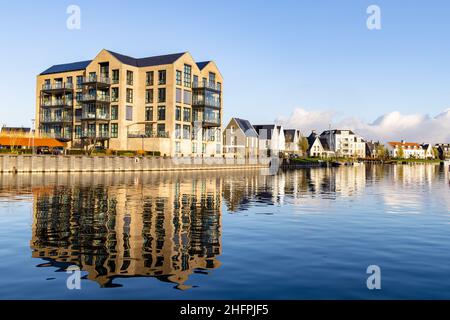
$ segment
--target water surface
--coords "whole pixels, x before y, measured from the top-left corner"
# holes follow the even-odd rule
[[[260,170],[192,173],[154,173],[25,175],[0,175],[0,299],[378,299],[450,299],[450,189],[448,172],[440,165],[392,166],[366,166],[361,167],[321,168],[282,172],[270,177]],[[370,265],[379,265],[382,273],[382,290],[368,291],[366,268]],[[81,290],[68,290],[66,284],[69,275],[65,272],[69,266],[78,266],[82,270]]]

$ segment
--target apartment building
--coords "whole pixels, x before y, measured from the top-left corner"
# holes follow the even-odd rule
[[[360,137],[350,130],[328,130],[323,132],[320,136],[320,138],[329,143],[330,150],[334,152],[336,156],[341,157],[365,157],[366,153],[366,146],[364,140]]]
[[[400,142],[387,142],[387,149],[391,157],[396,158],[402,158],[407,159],[412,158],[421,159],[425,159],[425,151],[420,144],[413,142],[407,142],[403,140]]]
[[[69,148],[91,148],[97,146],[118,150],[142,150],[156,152],[169,156],[216,156],[222,154],[222,135],[221,131],[223,79],[219,70],[213,61],[195,62],[189,52],[137,59],[103,49],[93,60],[52,66],[37,76],[36,127],[41,136],[51,137],[67,143]]]

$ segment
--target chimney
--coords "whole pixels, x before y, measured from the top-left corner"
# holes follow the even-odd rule
[[[407,142],[405,140],[401,140],[401,143],[404,144]]]

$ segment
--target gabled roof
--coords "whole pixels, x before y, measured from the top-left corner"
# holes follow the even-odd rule
[[[202,62],[198,62],[197,65],[200,70],[201,70],[207,66],[211,61],[204,61]]]
[[[242,131],[244,132],[245,136],[250,137],[258,137],[258,135],[255,129],[248,120],[241,119],[237,118],[233,118],[236,122]]]
[[[418,143],[410,142],[388,142],[389,145],[395,148],[397,146],[414,147],[420,148],[421,147]]]
[[[262,137],[268,140],[271,140],[272,138],[272,132],[277,129],[277,126],[275,125],[255,125],[252,127],[254,127],[259,136],[261,136],[261,132],[262,130],[266,130],[266,134]]]
[[[146,67],[160,65],[172,64],[185,54],[187,52],[164,55],[155,56],[143,58],[138,58],[138,59],[111,51],[107,50],[108,52],[121,62],[128,65],[138,67]]]
[[[58,73],[76,71],[82,70],[86,69],[88,65],[93,61],[91,60],[86,60],[88,61],[83,61],[65,64],[55,65],[46,70],[39,75],[44,75]]]
[[[330,133],[331,132],[333,134],[341,134],[343,130],[344,131],[348,131],[350,135],[351,134],[355,135],[355,133],[351,130],[347,130],[336,129],[332,130],[328,130],[324,131],[321,135],[325,135]]]

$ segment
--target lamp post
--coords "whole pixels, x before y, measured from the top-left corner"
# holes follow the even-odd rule
[[[34,156],[35,150],[35,132],[34,128],[35,124],[35,119],[31,119],[32,124],[31,131],[30,129],[32,136],[32,153]]]

